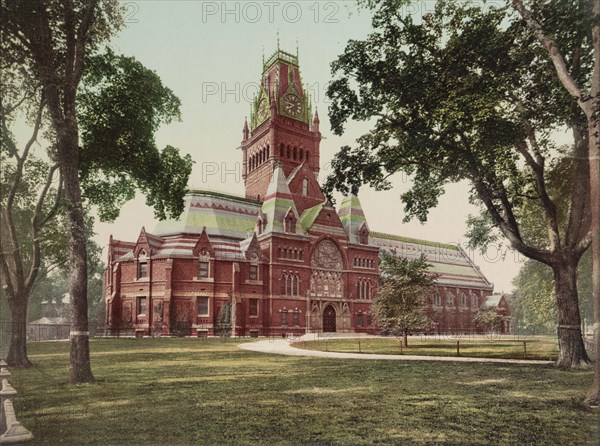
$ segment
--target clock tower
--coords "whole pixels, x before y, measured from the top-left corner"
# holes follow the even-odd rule
[[[286,178],[299,169],[310,172],[316,182],[319,170],[319,150],[320,138],[318,114],[312,115],[310,100],[301,80],[297,54],[293,55],[279,49],[263,63],[260,89],[251,106],[250,121],[244,123],[242,144],[243,158],[243,175],[247,198],[263,200],[267,191],[275,165],[280,163]]]

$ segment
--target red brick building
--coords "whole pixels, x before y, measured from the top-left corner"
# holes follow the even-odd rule
[[[388,249],[401,256],[416,257],[425,253],[434,271],[440,274],[436,291],[425,309],[439,323],[438,330],[471,331],[473,318],[493,287],[459,247],[371,231],[357,197],[346,197],[337,210],[327,202],[318,183],[320,134],[318,113],[312,114],[310,101],[302,85],[296,56],[279,50],[264,64],[260,92],[254,102],[250,122],[244,122],[242,145],[245,197],[193,190],[186,198],[186,209],[178,221],[160,222],[151,234],[142,229],[136,243],[110,239],[105,284],[108,327],[113,330],[129,329],[145,335],[159,332],[163,334],[213,335],[229,321],[235,321],[236,335],[275,335],[314,332],[371,332],[376,330],[370,312],[372,299],[376,296],[379,273],[379,250]]]

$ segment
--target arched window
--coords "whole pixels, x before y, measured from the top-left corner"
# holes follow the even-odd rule
[[[146,252],[143,250],[141,250],[138,255],[138,260],[137,277],[138,279],[148,277],[147,262]]]
[[[359,243],[362,244],[368,244],[368,230],[364,227],[360,230],[359,235]]]
[[[286,156],[289,160],[291,153],[291,146],[289,145],[287,147]]]
[[[297,160],[297,149],[295,146],[293,149],[293,160]]]
[[[364,284],[363,280],[359,280],[357,284],[358,290],[358,297],[359,299],[363,299],[364,297]]]
[[[299,151],[299,160],[302,161],[303,159],[304,152],[303,148],[300,148]]]
[[[368,299],[372,298],[371,297],[371,286],[370,281],[367,281],[365,285],[366,290],[365,294],[365,298]]]
[[[267,160],[270,156],[270,148],[269,144],[267,144],[266,149],[266,158]]]
[[[286,295],[287,293],[287,284],[288,278],[287,274],[284,273],[281,278],[281,293],[282,295]]]
[[[307,149],[305,156],[306,154],[306,160],[308,163],[309,159],[309,152]]]
[[[282,142],[280,145],[280,158],[283,158],[284,156],[284,145]]]
[[[304,178],[302,184],[302,195],[306,196],[307,194],[308,196],[308,179],[306,178]]]

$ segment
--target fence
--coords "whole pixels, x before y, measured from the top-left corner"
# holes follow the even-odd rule
[[[0,432],[4,432],[0,436],[0,444],[6,444],[21,443],[33,439],[33,436],[17,419],[13,403],[11,399],[18,393],[9,383],[8,378],[10,374],[6,367],[7,364],[2,360],[0,363],[0,377],[2,380],[2,387],[0,391]]]

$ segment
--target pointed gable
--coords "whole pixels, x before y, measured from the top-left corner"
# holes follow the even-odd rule
[[[318,235],[330,235],[340,239],[346,240],[347,237],[342,224],[333,206],[328,202],[323,202],[318,205],[308,209],[302,214],[301,220],[301,224],[305,231]]]
[[[286,230],[285,223],[286,217],[289,218],[291,213],[296,221],[300,219],[281,165],[277,165],[274,170],[271,181],[263,202],[261,210],[265,220],[264,222],[263,233],[276,232],[291,232]],[[296,229],[295,234],[304,234],[301,225],[295,225]]]
[[[317,180],[313,171],[309,167],[305,159],[303,162],[292,171],[288,178],[288,186],[294,197],[297,209],[300,215],[307,209],[315,206],[325,201],[325,197]]]
[[[241,242],[240,243],[240,247],[241,251],[246,259],[247,260],[263,260],[260,245],[258,241],[256,233],[253,233],[251,237],[249,237]]]
[[[137,257],[142,250],[145,252],[146,256],[150,256],[159,249],[163,241],[160,237],[155,236],[146,232],[145,227],[142,227],[135,246],[134,252],[134,256]]]
[[[203,252],[208,253],[210,257],[214,257],[214,249],[211,242],[206,230],[204,226],[201,234],[193,249],[193,255],[197,257]]]
[[[350,243],[359,244],[368,244],[369,229],[360,201],[356,195],[350,194],[344,198],[340,206],[338,213],[343,226],[349,239]],[[366,239],[367,243],[360,243],[365,241]]]

